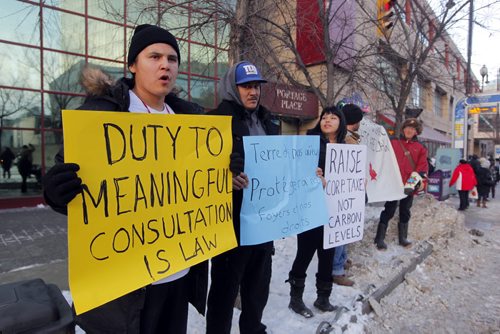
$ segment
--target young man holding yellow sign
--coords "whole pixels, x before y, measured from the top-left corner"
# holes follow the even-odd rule
[[[175,37],[165,29],[155,26],[143,24],[135,28],[128,54],[128,66],[133,78],[123,78],[115,82],[98,70],[89,68],[84,70],[82,81],[89,94],[85,102],[79,109],[84,110],[117,111],[157,114],[200,114],[203,110],[199,105],[182,100],[171,93],[177,78],[180,60],[179,48]],[[187,333],[188,302],[192,303],[202,315],[205,310],[207,283],[207,261],[198,265],[181,271],[145,287],[134,291],[76,317],[76,323],[88,333]],[[55,210],[62,213],[67,213],[67,204],[82,191],[82,181],[77,174],[80,166],[74,163],[65,163],[62,149],[56,157],[56,164],[44,178],[44,195],[47,203]]]

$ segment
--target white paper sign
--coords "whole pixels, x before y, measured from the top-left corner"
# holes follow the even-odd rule
[[[324,249],[335,247],[354,242],[362,239],[363,235],[365,208],[365,186],[366,164],[366,145],[328,144],[327,147],[324,174],[326,181],[325,193],[327,200],[327,204],[329,216],[328,223],[324,228]]]

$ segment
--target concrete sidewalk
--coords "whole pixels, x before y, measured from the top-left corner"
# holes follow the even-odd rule
[[[68,290],[67,257],[67,230],[66,217],[46,207],[0,210],[0,284],[28,279],[41,278],[47,283],[55,284],[62,290]]]

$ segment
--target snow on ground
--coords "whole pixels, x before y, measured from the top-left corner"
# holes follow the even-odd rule
[[[379,205],[369,205],[366,210],[366,220],[363,240],[350,245],[348,253],[353,265],[349,272],[356,284],[352,287],[334,286],[330,301],[339,308],[337,312],[323,313],[315,309],[312,305],[316,297],[315,284],[315,274],[317,267],[316,256],[308,269],[304,301],[315,313],[314,318],[306,319],[288,310],[289,294],[289,284],[285,282],[295,256],[297,238],[293,237],[275,241],[276,254],[273,258],[273,268],[269,300],[264,313],[263,322],[267,325],[269,332],[274,334],[301,333],[316,333],[317,326],[323,321],[328,321],[334,324],[334,329],[331,333],[420,333],[432,333],[440,319],[432,316],[433,309],[428,310],[424,318],[412,313],[415,307],[425,308],[425,304],[418,304],[417,299],[423,294],[429,295],[429,305],[442,308],[450,312],[456,311],[446,308],[453,296],[441,296],[435,282],[445,285],[468,279],[475,270],[480,252],[472,254],[468,251],[483,245],[465,229],[463,214],[457,212],[455,207],[447,203],[435,201],[430,195],[415,197],[409,231],[409,237],[415,244],[408,250],[397,245],[397,225],[396,216],[390,223],[386,239],[388,251],[377,251],[373,243],[379,215],[383,207]],[[362,315],[360,299],[367,297],[374,291],[388,282],[418,254],[425,242],[431,243],[434,248],[433,254],[414,271],[406,276],[406,281],[381,302],[383,314],[379,316],[373,314]],[[193,334],[205,333],[205,319],[190,305],[189,314],[188,333]],[[480,333],[474,328],[495,328],[494,317],[488,320],[483,318],[469,324],[470,331],[453,331],[453,327],[444,333]],[[232,333],[239,333],[238,322],[240,312],[235,307],[233,319]],[[496,307],[494,314],[498,314],[498,299],[492,300],[485,297],[483,307]],[[406,325],[402,325],[397,321],[404,321],[405,317],[412,320]],[[454,298],[459,298],[461,291],[456,291]],[[417,330],[418,326],[429,329],[423,331]],[[498,242],[496,242],[494,251],[498,252]],[[65,292],[65,296],[70,300],[69,292]],[[485,242],[485,246],[491,246],[491,242]],[[337,313],[341,316],[334,322]],[[472,291],[467,296],[471,298]]]
[[[499,222],[500,210],[500,202],[498,198],[490,201],[488,209],[476,208],[473,202],[468,210],[468,226],[479,229],[485,235],[477,235],[464,226],[464,215],[457,212],[457,219],[453,218],[452,213],[440,207],[451,204],[453,209],[457,207],[458,200],[454,198],[438,205],[430,205],[438,210],[425,221],[411,220],[414,228],[422,224],[418,231],[413,230],[409,235],[428,235],[434,251],[415,271],[407,274],[404,282],[380,302],[384,313],[379,317],[371,317],[366,326],[366,332],[375,334],[382,333],[430,333],[434,334],[471,333],[500,333],[500,290],[497,285],[500,280],[500,228]]]

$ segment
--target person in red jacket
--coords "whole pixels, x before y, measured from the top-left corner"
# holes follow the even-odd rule
[[[393,138],[391,142],[399,167],[402,180],[404,184],[409,179],[412,172],[417,172],[424,180],[428,172],[427,154],[427,150],[417,139],[417,135],[421,134],[422,130],[422,125],[416,118],[408,118],[403,123],[401,129],[402,134],[399,139]],[[384,241],[385,236],[389,221],[394,215],[399,201],[399,212],[400,218],[398,226],[398,230],[399,244],[404,247],[408,247],[412,244],[407,239],[408,225],[411,215],[410,211],[413,201],[413,193],[398,201],[386,201],[384,209],[381,213],[376,236],[374,241],[378,250],[384,250],[388,248]]]
[[[477,184],[476,176],[472,167],[467,161],[462,159],[459,164],[454,170],[451,178],[449,184],[451,188],[456,182],[456,188],[458,191],[460,202],[458,210],[463,211],[469,207],[469,201],[468,199],[469,195],[469,191],[473,189]]]

